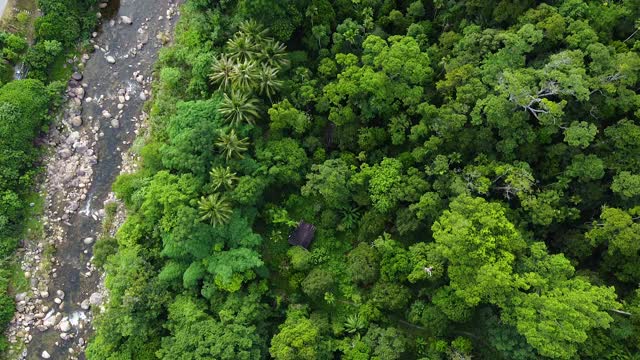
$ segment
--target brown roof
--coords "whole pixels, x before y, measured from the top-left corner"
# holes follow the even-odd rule
[[[309,247],[314,238],[315,232],[315,226],[311,224],[301,221],[297,227],[289,236],[288,240],[291,245],[298,245],[307,248]]]

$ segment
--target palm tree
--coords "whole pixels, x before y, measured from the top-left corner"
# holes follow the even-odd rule
[[[273,67],[277,68],[287,66],[289,62],[286,51],[286,46],[282,43],[278,41],[272,39],[268,39],[261,45],[260,56],[267,64]]]
[[[258,109],[259,107],[259,103],[257,99],[245,93],[238,92],[234,91],[229,95],[225,93],[219,106],[218,110],[229,123],[234,127],[246,122],[251,125],[255,124],[255,119],[259,117]]]
[[[211,73],[209,76],[210,80],[215,84],[219,84],[219,89],[225,90],[229,88],[232,82],[233,72],[235,68],[236,62],[226,56],[226,54],[222,54],[219,58],[214,59],[211,69]]]
[[[271,100],[272,95],[274,95],[277,91],[281,89],[283,85],[282,81],[277,79],[279,70],[268,65],[263,63],[259,75],[260,93],[265,95]]]
[[[232,38],[227,41],[227,49],[226,53],[230,54],[231,59],[239,61],[244,61],[253,59],[255,56],[257,48],[256,44],[252,41],[251,37],[239,32],[235,34]]]
[[[225,154],[227,160],[229,160],[235,156],[241,159],[243,158],[242,152],[247,151],[249,143],[248,138],[239,139],[234,129],[231,129],[229,133],[221,135],[216,145],[221,148],[222,153]]]
[[[256,65],[256,62],[251,60],[245,59],[244,61],[236,63],[231,71],[230,78],[235,89],[238,89],[248,91],[253,89],[256,87],[259,76],[259,71]]]
[[[356,333],[365,328],[366,326],[365,322],[360,318],[358,314],[354,314],[356,315],[349,315],[346,320],[344,325],[345,329],[346,332],[351,334]]]
[[[232,172],[230,168],[226,167],[219,166],[214,168],[210,171],[210,175],[211,181],[214,186],[214,191],[218,189],[223,185],[228,191],[238,179],[235,172]]]
[[[206,197],[202,196],[199,202],[199,209],[201,216],[201,220],[204,221],[208,220],[214,227],[226,224],[229,220],[233,210],[229,202],[225,196],[218,193],[214,193]]]
[[[257,44],[261,44],[265,39],[267,35],[268,31],[263,25],[254,20],[247,20],[242,22],[239,26],[240,32],[251,39],[253,43]]]

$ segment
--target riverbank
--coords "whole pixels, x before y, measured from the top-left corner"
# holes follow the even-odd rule
[[[44,225],[44,236],[37,241],[26,244],[22,268],[29,280],[29,290],[16,295],[18,310],[7,335],[17,349],[10,355],[14,358],[76,358],[81,355],[91,333],[91,322],[94,312],[99,309],[106,295],[101,289],[102,277],[91,265],[92,247],[101,227],[101,222],[105,215],[104,205],[112,201],[111,185],[117,175],[123,170],[122,157],[134,139],[145,116],[142,111],[143,103],[151,96],[150,89],[153,67],[158,51],[167,40],[177,12],[175,3],[149,0],[124,1],[115,8],[114,3],[100,6],[101,12],[95,15],[103,18],[103,24],[91,41],[95,51],[91,54],[83,54],[67,89],[67,104],[45,141],[51,150],[46,160],[46,178],[42,191],[45,200]]]

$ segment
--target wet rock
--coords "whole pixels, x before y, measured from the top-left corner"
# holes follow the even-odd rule
[[[74,212],[79,208],[79,203],[76,201],[74,201],[69,204],[68,209],[69,211]]]
[[[51,357],[49,353],[46,350],[41,353],[41,357],[44,359],[49,359]]]
[[[106,58],[107,62],[111,64],[115,64],[116,63],[116,59],[112,56],[107,56]]]
[[[59,322],[59,328],[61,332],[65,333],[70,331],[72,327],[71,328],[71,324],[68,319],[67,320],[66,318]]]
[[[120,18],[122,22],[123,23],[129,25],[131,25],[133,21],[132,20],[130,17],[126,16],[121,16],[121,18]]]
[[[46,328],[54,327],[59,322],[61,318],[61,314],[59,313],[54,314],[56,315],[51,315],[47,317],[43,320],[43,326],[48,327]]]
[[[75,127],[78,127],[82,125],[83,123],[83,121],[81,117],[80,116],[76,116],[71,119],[71,125]]]
[[[77,72],[76,72],[72,74],[72,79],[77,81],[81,81],[83,79],[83,75]]]
[[[76,97],[81,99],[84,98],[85,94],[85,92],[84,88],[80,87],[78,87],[74,89],[74,94],[75,92]]]

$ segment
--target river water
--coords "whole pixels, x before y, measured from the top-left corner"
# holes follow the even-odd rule
[[[89,341],[91,334],[91,327],[78,328],[77,323],[92,315],[80,307],[80,303],[97,290],[100,283],[100,274],[95,270],[87,277],[87,264],[91,257],[91,248],[82,241],[88,237],[96,238],[100,231],[101,221],[90,215],[100,208],[111,191],[111,185],[120,171],[122,152],[127,150],[134,137],[134,119],[140,119],[144,101],[140,93],[149,88],[154,63],[162,44],[157,38],[158,32],[171,33],[176,16],[168,19],[166,11],[174,6],[172,0],[113,0],[106,9],[102,9],[103,21],[97,36],[94,40],[99,49],[91,55],[84,70],[82,82],[86,84],[86,97],[103,100],[83,103],[81,117],[88,119],[82,127],[98,128],[102,136],[98,137],[94,150],[98,160],[93,167],[93,179],[85,200],[64,224],[64,240],[56,245],[57,274],[48,287],[49,292],[54,295],[59,288],[65,292],[62,315],[70,321],[73,327],[70,332],[74,338],[61,339],[59,330],[52,328],[42,332],[35,329],[31,330],[32,339],[27,345],[27,359],[41,359],[44,350],[48,353],[51,359],[84,358],[77,341]],[[125,88],[130,98],[122,110],[119,127],[113,127],[108,119],[101,114],[106,110],[112,114],[118,114],[118,92]],[[64,204],[52,194],[47,194],[54,199],[49,207],[64,208]],[[131,18],[132,25],[121,22],[122,15]],[[144,78],[144,82],[136,81],[134,72]],[[114,64],[108,63],[107,56],[111,56],[116,60]],[[50,296],[51,308],[57,308]],[[146,44],[140,49],[136,48],[142,43]],[[75,349],[72,355],[69,351],[70,347]]]
[[[0,18],[2,18],[4,14],[4,12],[8,3],[8,0],[0,0]]]

